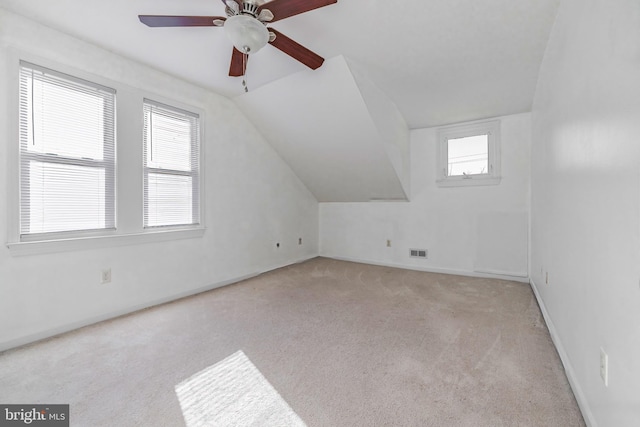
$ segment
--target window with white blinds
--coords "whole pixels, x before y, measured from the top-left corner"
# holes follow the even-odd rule
[[[32,236],[48,233],[115,229],[115,90],[45,68],[20,61],[19,81],[20,231],[21,239],[28,240]]]
[[[200,125],[199,115],[191,112],[145,99],[144,104],[144,127],[143,131],[144,159],[144,228],[195,225],[200,223],[200,167],[199,163]]]

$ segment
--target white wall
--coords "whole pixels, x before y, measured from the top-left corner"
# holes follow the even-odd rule
[[[436,186],[436,150],[437,128],[411,130],[411,201],[395,203],[320,203],[320,253],[324,256],[419,269],[465,274],[513,275],[525,280],[527,275],[528,217],[529,205],[530,113],[499,117],[502,123],[502,182],[496,186],[485,186],[442,188]],[[429,260],[409,259],[409,248],[425,248],[429,250]],[[391,239],[391,247],[386,246],[386,239]]]
[[[7,242],[9,230],[4,226],[17,207],[5,203],[13,192],[14,181],[11,176],[10,144],[17,144],[15,125],[11,118],[16,107],[6,95],[17,89],[11,83],[14,64],[11,52],[16,50],[126,85],[119,98],[119,108],[131,111],[133,99],[144,91],[202,109],[205,129],[205,233],[202,237],[164,242],[131,244],[45,254],[17,256],[4,245],[0,246],[0,350],[114,315],[225,283],[317,255],[318,215],[317,201],[232,102],[227,99],[0,9],[0,86],[3,94],[0,103],[0,242]],[[136,164],[141,138],[139,111],[120,120],[118,138],[119,162],[126,171],[119,181],[119,189],[142,182]],[[99,285],[100,269],[112,267],[112,284]],[[136,202],[137,192],[129,190],[126,202]],[[298,246],[298,237],[303,237],[303,245]]]
[[[640,54],[640,3],[636,0],[564,0],[561,5],[542,66],[533,110],[531,276],[547,317],[547,321],[586,419],[591,426],[640,426]],[[599,376],[600,347],[609,355],[609,387],[605,387]]]
[[[319,202],[359,202],[374,199],[405,199],[403,152],[408,143],[406,124],[396,116],[397,112],[394,105],[371,90],[363,91],[345,58],[340,55],[325,61],[319,69],[301,71],[235,97],[234,101],[311,191]],[[381,123],[375,123],[381,111],[394,111],[394,115]],[[372,97],[382,104],[373,109],[368,103]],[[404,133],[397,131],[397,127],[404,127]]]
[[[381,90],[376,86],[362,67],[352,60],[345,58],[348,67],[358,88],[363,101],[379,134],[379,143],[383,145],[392,164],[400,180],[406,196],[405,200],[409,198],[410,192],[410,133],[406,121],[393,101]]]

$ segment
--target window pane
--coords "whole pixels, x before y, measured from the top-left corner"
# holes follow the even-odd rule
[[[456,176],[467,175],[484,174],[488,174],[488,135],[481,135],[452,139],[448,139],[447,149],[448,151],[448,176]]]
[[[32,92],[32,105],[30,142],[27,146],[28,150],[42,153],[55,154],[61,156],[102,160],[103,156],[104,122],[104,103],[102,97],[77,91],[51,83],[35,80],[29,88]]]
[[[105,214],[105,170],[101,168],[86,167],[70,165],[46,163],[33,161],[29,163],[29,203],[24,208],[23,214],[28,217],[29,221],[23,223],[22,233],[40,233],[79,230],[102,229],[106,227]]]
[[[184,171],[191,171],[191,155],[192,133],[193,124],[190,117],[181,116],[156,108],[151,108],[146,111],[150,144],[147,151],[147,164],[149,167]]]
[[[146,226],[152,226],[183,225],[194,223],[192,212],[193,203],[192,192],[192,177],[188,176],[172,175],[153,173],[149,173],[147,180],[147,211]]]

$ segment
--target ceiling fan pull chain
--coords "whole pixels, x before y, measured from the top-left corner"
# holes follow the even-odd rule
[[[242,82],[244,89],[245,93],[249,92],[248,91],[247,81],[247,59],[248,55],[247,54],[243,54],[243,78]]]

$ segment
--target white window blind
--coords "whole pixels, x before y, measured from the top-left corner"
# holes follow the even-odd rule
[[[25,62],[21,62],[19,76],[20,200],[20,239],[26,239],[44,233],[114,229],[115,222],[115,90]]]
[[[192,225],[200,223],[199,157],[200,131],[199,115],[181,109],[144,99],[144,127],[143,131],[144,147],[144,228]]]

